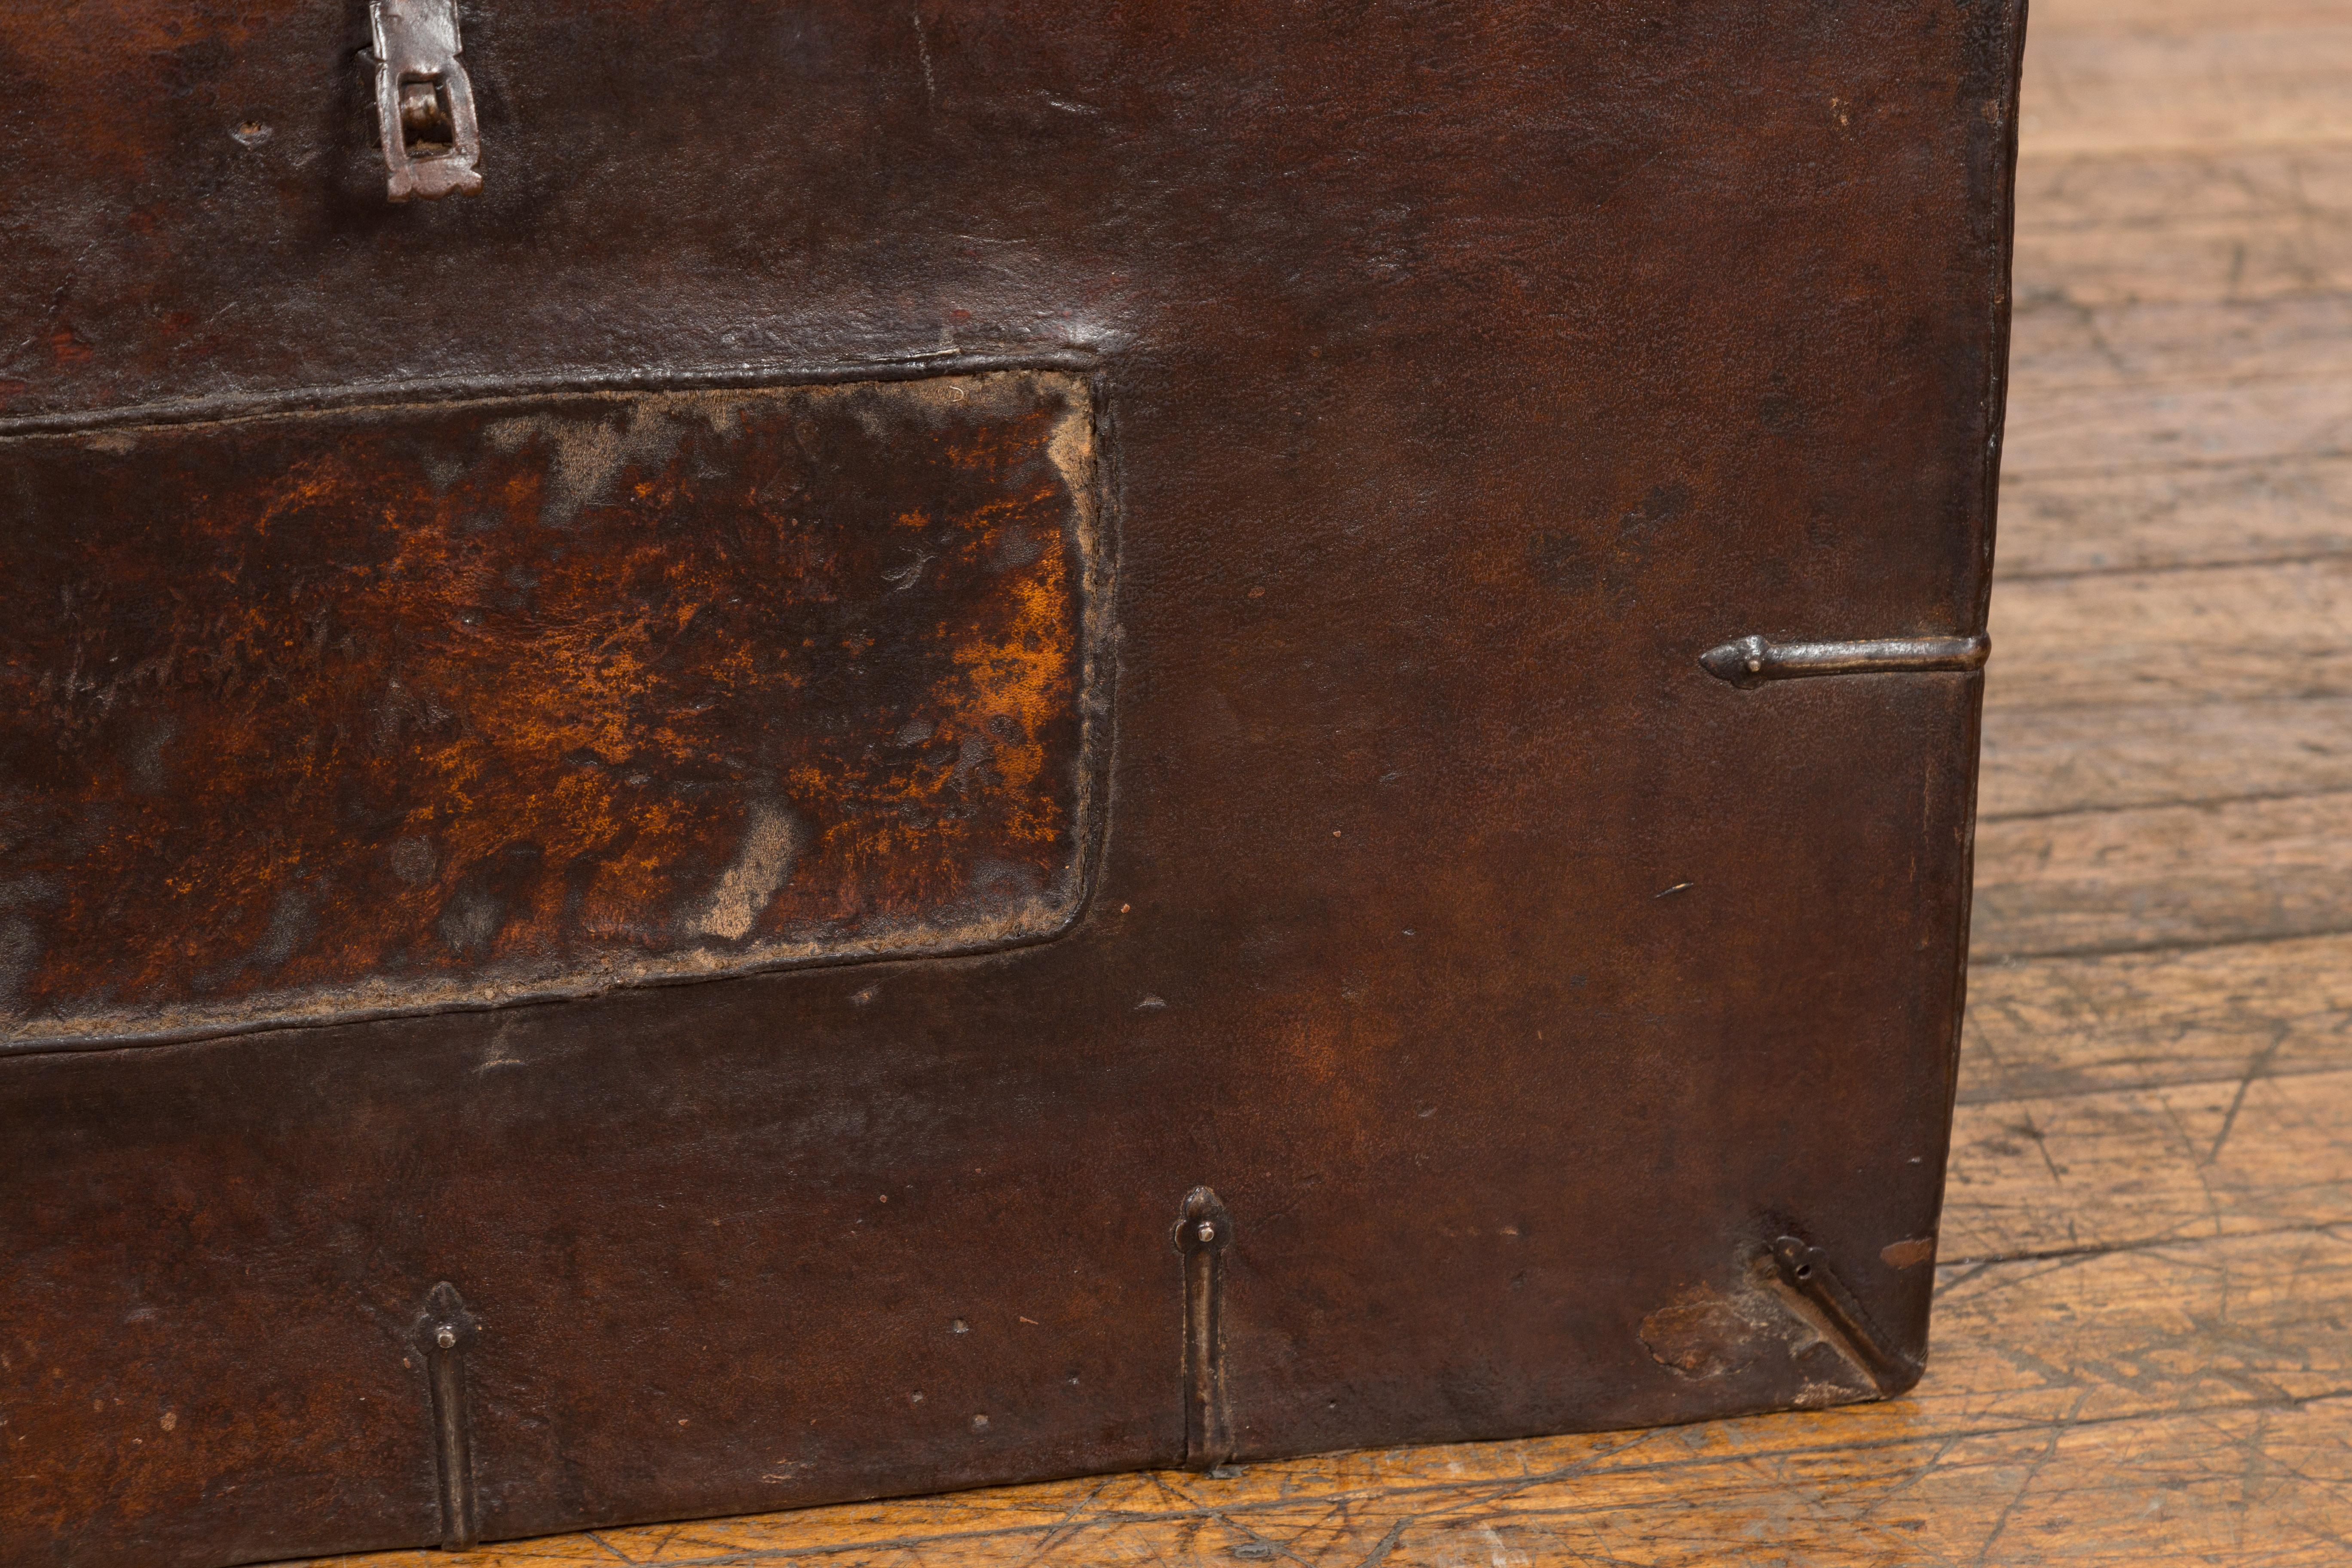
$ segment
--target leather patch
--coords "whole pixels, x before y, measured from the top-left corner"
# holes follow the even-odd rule
[[[1096,649],[1107,591],[1090,385],[1068,373],[1019,372],[751,390],[555,395],[130,427],[0,441],[0,567],[10,611],[0,626],[0,1030],[15,1045],[163,1036],[476,1005],[807,963],[966,952],[1054,935],[1084,900],[1104,699]]]

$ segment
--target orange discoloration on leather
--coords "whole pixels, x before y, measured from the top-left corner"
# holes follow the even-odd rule
[[[1069,458],[1070,426],[1092,427],[1087,387],[1062,374],[955,377],[951,399],[927,384],[596,397],[369,411],[24,442],[22,510],[100,500],[78,555],[0,543],[28,612],[0,634],[9,716],[0,720],[0,887],[38,958],[0,982],[17,1037],[146,1032],[483,1001],[811,959],[957,950],[1059,930],[1080,898],[1092,464]]]

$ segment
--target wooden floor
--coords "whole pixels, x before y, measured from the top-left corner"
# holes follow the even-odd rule
[[[1234,1480],[1155,1474],[509,1544],[458,1558],[424,1552],[336,1561],[352,1568],[785,1563],[934,1568],[1284,1562],[1307,1568],[1418,1568],[1418,1564],[2352,1563],[2352,0],[2034,0],[2021,176],[2015,356],[1986,740],[1970,1005],[1930,1372],[1914,1396],[1888,1405],[1650,1432],[1364,1454],[1255,1467]]]

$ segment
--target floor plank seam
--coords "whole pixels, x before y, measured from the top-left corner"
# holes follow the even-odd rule
[[[2003,484],[2047,480],[2142,477],[2169,473],[2209,472],[2235,468],[2275,467],[2281,464],[2340,458],[2352,454],[2352,448],[2334,446],[2291,448],[2275,452],[2216,458],[2173,458],[2135,460],[2112,460],[2085,465],[2057,466],[2032,468],[2003,468]]]
[[[2070,701],[2042,704],[2027,700],[1996,679],[1987,705],[1988,716],[2000,721],[2013,716],[2079,716],[2105,713],[2162,715],[2175,712],[2275,710],[2293,712],[2313,707],[2342,706],[2352,702],[2352,689],[2245,696],[2181,694],[2133,701]],[[1996,674],[2007,673],[1997,664],[1992,667]]]
[[[2002,1106],[2064,1102],[2113,1095],[2150,1094],[2167,1090],[2191,1090],[2219,1085],[2236,1085],[2244,1078],[2242,1067],[2184,1078],[2128,1081],[2086,1087],[2054,1087],[2045,1090],[2000,1094],[1979,1098],[1963,1093],[1954,1101],[1959,1108],[1984,1110]],[[2352,1060],[2266,1068],[2253,1081],[2279,1081],[2338,1074],[2352,1074]]]
[[[2137,374],[2119,366],[2111,379],[2039,382],[2032,384],[2032,397],[2054,404],[2084,398],[2126,395],[2255,390],[2284,385],[2330,387],[2338,384],[2342,377],[2319,370],[2230,372],[2218,369],[2207,374]],[[2075,305],[2067,300],[2068,314],[2096,314],[2126,307]],[[2057,300],[2046,300],[2039,306],[2056,313]],[[2203,309],[2218,309],[2234,302],[2219,301]],[[2245,301],[2251,305],[2268,301]]]
[[[2168,939],[2148,942],[1970,952],[1970,965],[2053,961],[2201,952],[2224,947],[2253,947],[2315,939],[2352,936],[2352,926],[2317,926],[2206,939]],[[1976,897],[1984,902],[1986,886],[1980,882]]]
[[[2017,162],[2021,184],[2031,176],[2044,176],[2049,171],[2090,165],[2111,168],[2118,164],[2160,165],[2210,163],[2238,156],[2287,153],[2323,153],[2352,151],[2352,139],[2326,136],[2284,140],[2141,148],[2093,148],[2044,152],[2021,149]]]
[[[1979,814],[1979,824],[2042,821],[2158,810],[2216,808],[2232,805],[2352,798],[2352,788],[2252,792],[2239,795],[2168,798],[2124,804],[2062,807],[2038,811]]]
[[[2352,1212],[2341,1219],[2311,1221],[2262,1228],[2156,1237],[2146,1237],[2075,1247],[2003,1253],[1969,1255],[1936,1260],[1937,1270],[1966,1269],[1969,1279],[1990,1268],[2031,1262],[2063,1262],[2117,1255],[2134,1255],[2173,1248],[2205,1247],[2304,1234],[2329,1236],[2331,1239],[2344,1239],[2334,1234],[2352,1226]],[[1948,1289],[1959,1280],[1940,1281],[1938,1290]]]
[[[2352,520],[2347,520],[2346,539],[2336,547],[2292,555],[2223,559],[2004,573],[1995,569],[1995,590],[2007,585],[2134,576],[2153,576],[2240,569],[2261,570],[2334,563],[2352,554]]]

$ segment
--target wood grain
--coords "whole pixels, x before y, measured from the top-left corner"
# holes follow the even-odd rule
[[[2352,69],[2352,43],[2338,17],[2287,16],[2273,20],[2152,29],[2041,27],[2039,16],[2027,54],[2021,122],[2023,138],[2042,155],[2204,150],[2352,140],[2352,99],[2341,88]]]
[[[1995,822],[1980,825],[1971,952],[1976,959],[2046,956],[2352,931],[2352,793],[2074,814]]]
[[[2338,456],[2288,460],[2165,467],[2128,473],[2055,474],[2021,479],[2003,486],[1996,572],[2003,586],[2030,577],[2200,565],[2283,562],[2352,551],[2352,457]]]
[[[1979,798],[1979,821],[2052,814],[2352,789],[2352,697],[2326,697],[2043,710],[1996,701],[1984,716],[1985,773]]]
[[[2035,152],[2031,142],[2021,160],[2014,277],[2017,300],[2024,308],[2060,300],[2084,307],[2132,301],[2231,301],[2342,291],[2352,278],[2352,144],[2207,150],[2183,155],[2053,156]],[[2039,51],[2046,24],[2037,14],[2030,58]]]
[[[2267,1077],[2269,1058],[2256,1051],[2239,1079],[1962,1106],[1956,1119],[1940,1247],[1947,1258],[1995,1258],[2145,1246],[2201,1237],[2264,1232],[2352,1222],[2352,1173],[2339,1154],[2352,1131],[2352,1071]],[[1949,1297],[1939,1302],[1939,1336],[1949,1333]]]
[[[2064,37],[2096,37],[2119,34],[2186,34],[2193,37],[2216,28],[2263,26],[2339,26],[2344,18],[2336,0],[2046,0],[2032,15],[2033,41],[2037,44]]]
[[[2352,535],[2352,460],[2339,451],[2290,459],[2221,460],[2193,451],[2178,460],[2150,451],[2154,442],[2262,441],[2271,433],[2226,423],[2199,427],[2191,418],[2150,421],[2132,434],[2141,468],[2118,474],[2092,451],[2087,468],[2073,467],[2057,432],[2068,428],[2093,444],[2109,437],[2117,398],[2145,405],[2166,401],[2171,414],[2210,407],[2212,393],[2261,385],[2265,398],[2313,404],[2322,422],[2352,407],[2333,377],[2352,354],[2352,296],[2324,293],[2244,300],[2086,301],[2065,296],[2020,302],[2015,329],[2010,475],[2004,488],[1999,559],[2003,582],[2054,574],[2298,558],[2341,552]],[[2169,247],[2125,228],[2096,236],[2105,248],[2166,255]],[[2332,252],[2352,258],[2352,216],[2330,237]]]
[[[2021,302],[2013,319],[2011,372],[2030,397],[2047,397],[2086,389],[2171,386],[2214,383],[2241,384],[2261,380],[2329,380],[2352,352],[2352,299],[2331,292],[2246,300],[2084,302],[2069,299]]]
[[[2029,580],[2005,585],[1996,598],[1990,622],[1994,648],[1987,689],[1988,708],[2017,710],[2352,695],[2352,555],[2300,563],[2292,571],[2252,565]]]
[[[2191,464],[2210,465],[2340,455],[2352,446],[2352,395],[2337,381],[2318,377],[2238,385],[2128,386],[2044,391],[2029,385],[2011,391],[2003,475],[2025,478]]]
[[[1972,970],[1958,1093],[1964,1106],[2238,1079],[2255,1068],[2271,1076],[2352,1068],[2352,936],[2335,936],[2087,957],[1979,963]]]

